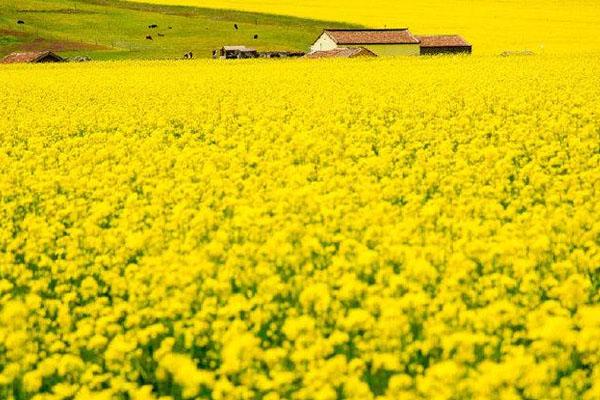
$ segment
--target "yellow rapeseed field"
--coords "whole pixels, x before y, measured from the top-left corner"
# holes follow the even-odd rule
[[[2,66],[0,73],[0,398],[45,400],[314,399],[600,399],[600,59],[592,57],[448,58],[295,61],[95,63],[84,65]]]
[[[421,34],[438,33],[458,33],[466,37],[473,45],[474,52],[480,54],[495,54],[508,50],[529,50],[538,53],[565,53],[570,54],[581,51],[600,51],[600,3],[596,0],[467,0],[374,0],[367,2],[363,0],[165,0],[135,0],[146,2],[220,8],[227,8],[299,16],[310,18],[358,23],[373,27],[408,27],[415,33]]]

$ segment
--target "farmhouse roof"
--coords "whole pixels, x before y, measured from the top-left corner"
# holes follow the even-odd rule
[[[376,57],[376,54],[367,49],[362,47],[352,48],[345,48],[342,47],[326,51],[318,51],[310,53],[305,56],[307,58],[349,58],[365,56],[370,57]]]
[[[378,44],[418,44],[419,42],[407,28],[399,28],[397,29],[327,29],[323,31],[337,44],[342,45]]]
[[[423,47],[469,47],[471,46],[465,39],[458,35],[419,35],[415,37],[420,40],[420,46]]]
[[[223,49],[227,51],[242,51],[253,52],[257,50],[253,48],[249,48],[245,46],[224,46]]]
[[[49,57],[56,61],[62,61],[63,59],[59,56],[50,51],[39,51],[37,52],[30,52],[12,53],[8,55],[2,59],[2,63],[8,64],[9,63],[34,63],[39,61],[45,58]]]

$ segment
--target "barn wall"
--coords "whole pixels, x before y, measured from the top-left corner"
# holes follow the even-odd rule
[[[387,44],[385,45],[367,45],[361,46],[366,48],[374,53],[379,56],[397,56],[420,55],[420,48],[419,44]]]
[[[338,47],[336,43],[332,40],[330,36],[325,33],[323,33],[311,47],[311,51],[326,51],[334,49]]]

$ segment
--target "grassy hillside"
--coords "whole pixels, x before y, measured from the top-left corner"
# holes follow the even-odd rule
[[[239,44],[248,45],[261,49],[283,49],[306,50],[325,25],[339,25],[332,23],[289,17],[227,10],[205,9],[193,7],[136,3],[117,0],[1,0],[0,5],[0,56],[16,51],[51,49],[66,55],[88,55],[96,59],[147,58],[179,58],[190,50],[198,57],[211,57],[211,50],[226,44]],[[151,24],[159,25],[157,29],[148,29]],[[147,35],[151,35],[153,40],[146,39]],[[20,19],[25,24],[16,24]],[[239,25],[237,31],[233,24]]]
[[[275,13],[280,14],[354,22],[374,26],[407,26],[417,33],[454,32],[464,34],[474,45],[474,51],[478,53],[494,53],[511,49],[529,49],[539,53],[579,53],[600,50],[600,3],[596,0],[443,0],[375,0],[368,2],[363,0],[146,0],[150,2],[193,5]]]

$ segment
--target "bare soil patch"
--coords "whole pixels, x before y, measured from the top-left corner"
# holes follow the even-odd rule
[[[42,13],[51,14],[49,13],[56,14],[97,14],[97,12],[88,10],[74,9],[22,9],[16,11],[19,13]]]
[[[51,50],[55,52],[77,51],[84,50],[110,50],[112,47],[81,42],[70,41],[40,38],[35,38],[34,40],[20,44],[18,50],[21,51],[34,51]]]
[[[1,53],[50,50],[56,52],[75,51],[112,50],[112,48],[108,46],[92,44],[90,43],[39,37],[35,37],[34,34],[27,32],[8,29],[0,29],[0,37],[12,37],[17,39],[16,43],[10,45],[4,48]]]
[[[22,37],[26,37],[30,36],[30,34],[26,32],[0,28],[0,36],[7,36]]]

